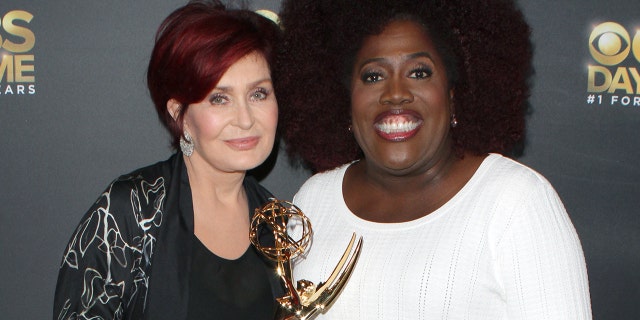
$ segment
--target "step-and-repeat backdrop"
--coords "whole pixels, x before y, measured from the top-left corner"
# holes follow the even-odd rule
[[[168,13],[183,4],[183,0],[96,1],[92,0],[37,1],[2,0],[0,5],[0,269],[0,308],[3,319],[46,319],[51,317],[52,299],[61,254],[79,218],[111,180],[122,173],[167,158],[171,153],[168,136],[158,122],[145,86],[145,70],[157,26]],[[595,319],[636,319],[640,311],[640,3],[636,0],[612,1],[579,0],[562,1],[519,1],[533,29],[535,76],[525,153],[519,160],[544,174],[554,185],[563,199],[581,238],[587,260]],[[290,164],[282,152],[276,152],[262,172],[263,183],[280,198],[290,199],[309,173]],[[245,1],[253,9],[279,10],[279,0],[265,1]]]

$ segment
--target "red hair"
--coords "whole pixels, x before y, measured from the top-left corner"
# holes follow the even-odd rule
[[[216,85],[229,67],[246,55],[255,52],[261,53],[271,66],[274,47],[280,31],[276,24],[264,17],[252,11],[242,9],[236,10],[228,10],[219,2],[214,2],[192,2],[174,11],[164,20],[157,31],[155,43],[147,71],[147,85],[160,120],[169,131],[172,137],[172,145],[176,149],[183,131],[181,119],[191,103],[202,101]],[[167,109],[167,102],[171,99],[177,100],[181,106],[175,121]]]

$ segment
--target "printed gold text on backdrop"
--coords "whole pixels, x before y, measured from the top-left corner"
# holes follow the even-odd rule
[[[5,14],[0,21],[0,54],[2,55],[0,65],[0,95],[19,94],[35,94],[35,67],[34,63],[35,59],[34,55],[28,53],[34,48],[36,39],[33,31],[24,25],[29,24],[33,18],[32,14],[26,11],[20,10],[13,10]]]
[[[588,92],[598,93],[603,92],[613,93],[618,90],[623,90],[627,94],[640,94],[640,75],[635,67],[617,67],[614,74],[607,68],[602,66],[588,66]],[[635,91],[633,85],[635,82]]]

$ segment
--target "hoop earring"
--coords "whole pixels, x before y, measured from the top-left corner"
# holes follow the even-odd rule
[[[194,149],[194,145],[193,140],[189,133],[185,130],[184,133],[180,138],[180,148],[183,154],[189,157],[193,154]]]
[[[458,126],[458,122],[456,117],[454,113],[453,115],[452,113],[451,118],[450,124],[452,128],[456,128]]]

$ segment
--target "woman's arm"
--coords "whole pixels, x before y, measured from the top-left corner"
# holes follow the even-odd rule
[[[592,319],[586,265],[580,241],[567,213],[556,192],[546,180],[542,180],[524,192],[520,207],[514,211],[505,234],[499,245],[497,260],[497,277],[501,280],[506,297],[507,311],[507,319]]]
[[[141,249],[139,244],[143,234],[137,226],[135,215],[137,194],[128,182],[117,180],[105,191],[83,217],[71,238],[64,253],[59,272],[54,301],[53,319],[121,319],[127,303],[125,298],[132,288],[136,265],[140,264]]]

